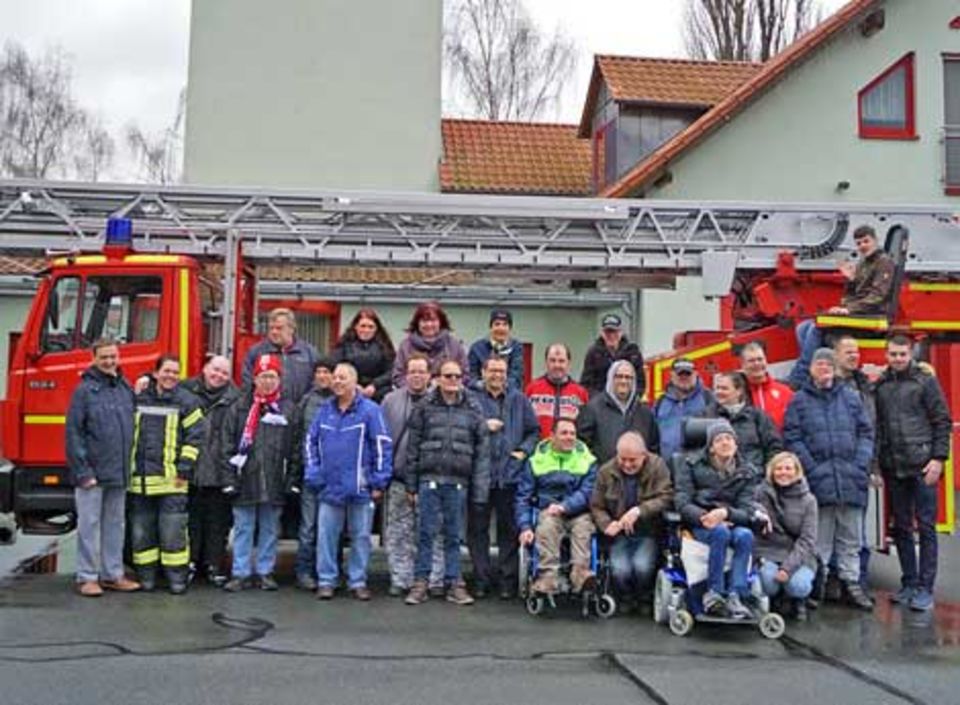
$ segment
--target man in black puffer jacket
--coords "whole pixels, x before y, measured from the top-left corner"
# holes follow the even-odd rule
[[[468,398],[462,384],[463,370],[456,360],[448,360],[441,365],[438,386],[413,410],[409,423],[406,471],[406,488],[411,501],[419,502],[419,535],[414,584],[406,600],[407,604],[420,604],[428,598],[427,581],[430,573],[433,541],[440,528],[441,518],[444,532],[445,574],[448,601],[461,605],[471,604],[473,600],[461,579],[459,555],[463,508],[467,489],[471,492],[470,501],[476,505],[488,502],[490,478],[490,457],[489,438],[485,417],[477,404]]]
[[[951,418],[942,390],[934,377],[911,360],[909,338],[894,335],[887,343],[888,368],[876,385],[877,422],[880,466],[889,487],[894,521],[894,536],[902,572],[902,587],[893,600],[919,611],[927,611],[933,608],[933,591],[937,568],[937,541],[936,528],[938,483],[950,449]],[[920,540],[919,575],[913,536],[914,519],[917,525]]]
[[[190,487],[188,504],[191,572],[200,572],[212,585],[221,586],[228,580],[222,565],[226,549],[227,539],[232,523],[231,503],[222,491],[225,483],[222,468],[221,429],[225,421],[227,411],[240,396],[239,390],[231,381],[231,363],[225,356],[214,355],[206,363],[200,375],[184,381],[180,387],[198,398],[205,420],[203,441]]]

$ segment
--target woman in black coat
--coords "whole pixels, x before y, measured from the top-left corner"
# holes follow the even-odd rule
[[[741,372],[717,373],[714,377],[714,401],[703,412],[704,417],[726,419],[736,431],[738,450],[743,460],[761,476],[768,461],[775,455],[784,450],[783,441],[772,420],[763,410],[751,405],[747,391],[747,380]]]
[[[390,337],[375,311],[370,308],[361,308],[352,319],[348,327],[334,347],[332,355],[335,362],[349,362],[357,370],[358,384],[363,395],[379,404],[392,387],[391,378],[396,352]]]

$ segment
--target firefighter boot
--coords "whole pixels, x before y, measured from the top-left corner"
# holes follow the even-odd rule
[[[156,588],[157,571],[156,566],[139,566],[137,569],[137,576],[141,586],[141,590],[145,592],[153,592]]]

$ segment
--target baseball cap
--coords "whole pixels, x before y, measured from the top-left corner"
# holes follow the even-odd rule
[[[622,321],[619,315],[613,314],[607,314],[602,319],[601,325],[602,329],[611,330],[620,330],[622,327]]]
[[[677,358],[672,365],[672,370],[679,373],[684,372],[691,373],[695,371],[695,366],[693,362],[687,358]]]

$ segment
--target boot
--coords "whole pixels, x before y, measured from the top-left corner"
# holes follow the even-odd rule
[[[140,567],[137,571],[138,580],[141,586],[141,590],[145,592],[153,592],[156,588],[156,567]]]
[[[873,600],[865,593],[859,583],[855,582],[847,582],[843,584],[843,590],[845,594],[847,603],[856,608],[865,611],[872,611],[874,604]]]

